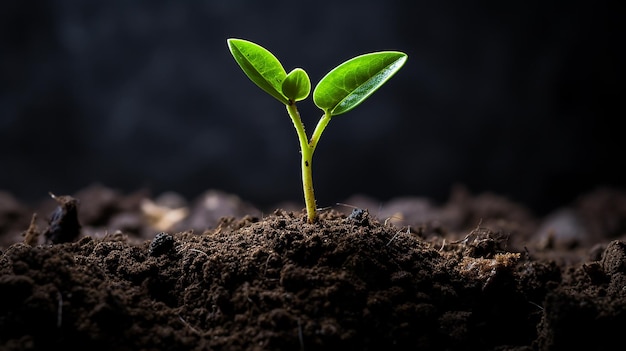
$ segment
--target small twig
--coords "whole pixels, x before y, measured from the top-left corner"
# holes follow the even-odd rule
[[[386,245],[387,246],[389,246],[393,240],[398,236],[401,231],[400,229],[399,231],[397,231],[395,235],[390,239]]]
[[[207,258],[209,257],[207,253],[203,251],[197,249],[191,248],[187,248],[192,244],[187,244],[183,246],[178,246],[176,250],[179,252],[183,252],[185,250],[191,251],[205,255]]]
[[[529,301],[527,302],[537,307],[541,310],[543,311],[545,309],[540,305],[531,301]]]
[[[203,254],[207,257],[209,257],[208,254],[200,250],[191,248],[191,249],[188,250],[191,251],[197,252],[201,254]]]
[[[24,236],[24,244],[31,246],[36,246],[39,239],[39,237],[40,233],[36,223],[37,218],[37,214],[33,212],[29,226],[26,231],[21,234]]]
[[[393,215],[385,219],[384,224],[385,226],[389,225],[389,222],[395,219],[395,220],[402,221],[403,219],[403,217],[401,216]]]
[[[298,337],[300,345],[300,350],[303,351],[304,351],[304,344],[302,327],[299,317],[297,320],[298,328]]]
[[[179,318],[182,323],[186,326],[193,332],[196,334],[201,335],[201,333],[187,322],[187,321],[182,318],[182,316],[178,315]]]
[[[387,246],[389,246],[394,239],[403,231],[401,230],[399,230],[389,241],[386,245]],[[410,233],[410,226],[408,226],[407,229],[406,234],[409,235]]]
[[[58,307],[57,308],[57,328],[61,328],[62,324],[62,311],[63,303],[62,294],[57,290]]]
[[[349,207],[354,209],[358,208],[356,206],[348,204],[342,203],[336,203],[337,206],[342,206]]]
[[[271,251],[268,255],[267,260],[266,258],[265,266],[263,274],[264,277],[268,276],[267,275],[267,273],[270,257],[271,259],[272,253]]]
[[[482,219],[480,219],[479,222],[475,228],[471,231],[462,239],[456,241],[452,241],[449,243],[453,244],[457,244],[463,242],[465,245],[469,239],[469,237],[479,231],[480,227],[480,226],[482,223]]]

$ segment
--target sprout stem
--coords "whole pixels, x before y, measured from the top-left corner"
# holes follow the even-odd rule
[[[331,115],[328,112],[323,115],[315,129],[310,141],[308,141],[306,132],[298,111],[294,101],[289,103],[291,104],[286,105],[288,113],[293,123],[299,138],[301,151],[301,163],[303,190],[307,214],[307,221],[311,223],[315,222],[317,218],[317,209],[313,186],[312,169],[312,158],[317,144],[323,131],[330,120]]]

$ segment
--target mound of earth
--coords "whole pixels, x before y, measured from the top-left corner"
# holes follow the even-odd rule
[[[453,190],[447,203],[437,205],[423,198],[399,198],[381,203],[365,196],[354,196],[331,208],[321,209],[317,223],[307,224],[305,212],[296,205],[286,203],[263,211],[231,194],[210,190],[189,202],[173,192],[154,196],[143,190],[127,194],[96,184],[72,194],[53,195],[35,206],[24,204],[7,192],[0,192],[0,344],[3,350],[83,349],[88,350],[430,350],[533,350],[610,349],[621,342],[620,332],[626,321],[626,194],[616,189],[599,189],[546,216],[536,217],[527,208],[492,193],[473,195],[461,188]]]

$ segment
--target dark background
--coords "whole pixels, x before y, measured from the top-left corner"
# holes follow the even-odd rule
[[[298,140],[284,107],[248,80],[231,57],[225,39],[235,36],[257,42],[274,53],[289,71],[297,66],[306,69],[314,85],[331,68],[355,55],[378,50],[404,50],[410,57],[403,69],[361,106],[332,120],[320,142],[314,158],[313,173],[318,206],[328,206],[360,192],[382,200],[408,195],[429,197],[435,201],[446,201],[454,184],[463,184],[472,192],[492,191],[521,202],[540,214],[571,201],[582,193],[600,186],[624,186],[626,179],[623,169],[624,133],[618,123],[624,117],[623,14],[604,1],[512,2],[490,1],[264,1],[242,0],[216,1],[33,1],[11,0],[0,2],[0,188],[27,202],[43,198],[49,193],[72,193],[96,181],[129,192],[146,186],[156,193],[173,190],[191,199],[210,188],[234,193],[261,207],[285,201],[302,201]],[[321,113],[308,98],[298,106],[310,135]]]

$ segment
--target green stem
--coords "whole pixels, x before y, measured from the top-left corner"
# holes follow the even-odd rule
[[[301,151],[301,163],[303,190],[307,214],[307,219],[309,223],[315,222],[317,218],[317,211],[316,202],[314,194],[312,172],[312,158],[318,141],[323,131],[330,120],[330,113],[325,113],[318,123],[310,141],[308,141],[306,132],[295,103],[291,102],[290,104],[286,105],[288,113],[294,125],[299,139]]]
[[[331,115],[327,110],[324,115],[320,118],[309,143],[309,144],[313,149],[314,150],[321,136],[327,125],[330,121],[332,116]]]

